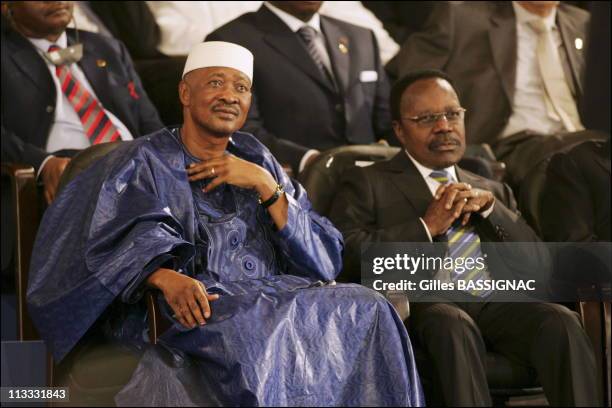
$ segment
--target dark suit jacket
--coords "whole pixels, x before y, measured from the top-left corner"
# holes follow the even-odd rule
[[[412,70],[426,68],[436,68],[445,71],[453,78],[461,101],[468,111],[466,117],[466,133],[469,137],[469,143],[495,142],[505,126],[512,112],[512,104],[515,88],[517,57],[517,43],[516,20],[511,2],[466,2],[455,5],[441,2],[430,19],[428,28],[409,37],[394,60],[389,62],[388,69],[393,73],[401,76]],[[575,46],[575,38],[582,38],[585,45],[589,15],[583,10],[562,3],[557,10],[557,24],[563,43],[560,54],[564,67],[566,78],[570,78],[569,85],[577,101],[582,93],[586,46],[579,50]]]
[[[26,163],[38,169],[43,159],[49,154],[45,150],[47,139],[54,119],[56,99],[56,90],[50,73],[43,59],[27,39],[3,23],[1,42],[2,55],[1,72],[2,161]],[[134,69],[129,54],[122,44],[114,40],[96,34],[80,31],[79,36],[84,46],[84,53],[79,65],[88,79],[101,103],[124,123],[135,138],[163,127],[156,110],[148,98]],[[73,30],[68,30],[68,43],[73,44],[75,40]],[[131,82],[134,86],[135,96],[130,92]],[[106,61],[106,66],[99,66],[98,61]]]
[[[380,61],[377,43],[371,31],[332,18],[321,16],[321,27],[327,42],[327,48],[340,90],[336,91],[324,77],[313,61],[298,35],[294,33],[273,13],[263,5],[257,12],[245,14],[211,33],[206,39],[233,42],[241,45],[252,51],[255,57],[253,99],[248,118],[243,130],[252,133],[268,146],[281,163],[290,163],[295,170],[305,152],[311,148],[323,150],[346,144],[367,144],[391,135],[390,114],[388,104],[389,89],[388,82]],[[373,82],[360,82],[361,71],[376,71],[379,79]],[[342,53],[339,47],[343,43],[349,53]]]
[[[611,177],[610,140],[606,143],[596,142],[586,142],[574,148],[568,152],[555,155],[548,166],[546,182],[542,196],[540,220],[543,236],[547,241],[558,242],[580,242],[611,241],[610,220],[611,196],[610,186]]]
[[[377,242],[430,242],[426,230],[419,218],[423,217],[433,197],[423,178],[404,151],[400,151],[395,157],[388,161],[376,163],[366,168],[355,167],[343,175],[338,192],[329,217],[345,236],[345,266],[342,277],[352,281],[359,281],[360,265],[360,243]],[[508,186],[476,175],[456,166],[458,180],[492,192],[496,198],[493,211],[486,219],[474,215],[471,220],[474,224],[482,242],[538,242],[538,238],[531,228],[525,223],[517,209],[513,194]]]
[[[56,89],[49,70],[43,59],[28,40],[10,28],[3,18],[1,37],[1,161],[23,163],[31,165],[37,170],[48,153],[45,148],[54,118],[56,101]],[[96,34],[80,31],[79,36],[84,46],[84,55],[79,64],[101,103],[125,124],[134,137],[145,135],[163,127],[156,110],[148,98],[134,69],[128,52],[120,42]],[[7,181],[2,179],[2,269],[6,270],[12,257],[14,228],[11,209],[10,192]],[[67,30],[69,45],[75,42],[73,30]],[[99,66],[98,61],[105,61],[106,66]],[[135,96],[128,88],[134,86]]]

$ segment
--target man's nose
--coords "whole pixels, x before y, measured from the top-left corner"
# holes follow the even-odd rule
[[[441,132],[448,132],[452,130],[452,127],[445,115],[442,115],[437,118],[436,122],[435,122],[432,130],[436,133]]]
[[[227,88],[222,91],[220,97],[219,95],[219,99],[223,100],[225,103],[230,104],[235,104],[239,102],[239,99],[235,91],[230,88]]]

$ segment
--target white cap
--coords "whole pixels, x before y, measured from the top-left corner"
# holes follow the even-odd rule
[[[210,41],[208,42],[199,43],[192,48],[187,58],[184,70],[182,75],[183,79],[187,73],[196,69],[210,67],[227,67],[235,69],[243,73],[253,82],[253,67],[254,55],[247,49],[234,43],[218,41]]]

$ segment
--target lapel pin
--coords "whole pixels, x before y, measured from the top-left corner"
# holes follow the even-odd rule
[[[583,40],[580,38],[576,38],[575,41],[575,47],[577,50],[581,50],[583,47]]]
[[[106,60],[102,59],[98,59],[96,60],[96,64],[99,68],[103,68],[106,67],[107,63]]]
[[[345,37],[340,37],[339,39],[338,48],[342,54],[347,54],[349,50],[348,47],[348,39]]]

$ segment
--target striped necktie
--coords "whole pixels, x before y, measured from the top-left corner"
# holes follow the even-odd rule
[[[473,226],[469,224],[465,226],[461,226],[461,217],[445,232],[448,244],[448,251],[446,255],[454,259],[463,258],[470,258],[474,259],[483,256],[481,248],[481,243],[480,238]],[[460,279],[467,281],[489,280],[491,277],[485,262],[485,268],[480,268],[476,267],[471,270],[459,271],[455,269],[450,272],[452,282]],[[433,171],[430,175],[430,177],[441,184],[445,184],[453,180],[451,176],[447,171]],[[493,291],[477,290],[470,290],[470,294],[477,297],[488,297]]]
[[[67,65],[56,65],[56,74],[59,79],[61,88],[79,117],[85,132],[92,144],[95,144],[114,141],[120,138],[120,134],[96,99],[72,74]],[[49,52],[55,51],[61,49],[56,45],[49,46]]]
[[[317,46],[315,41],[317,34],[316,30],[312,27],[308,26],[302,26],[298,31],[298,33],[305,44],[308,52],[312,59],[315,63],[325,78],[335,87],[335,81],[333,75],[325,65],[323,59]]]

